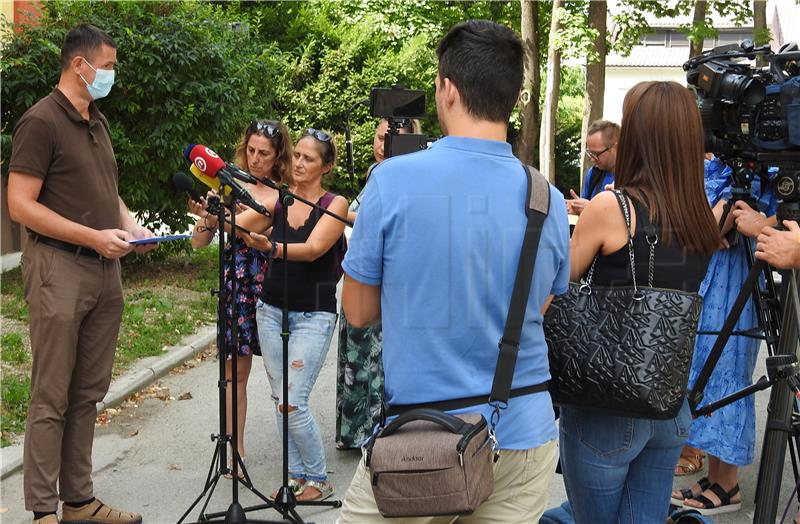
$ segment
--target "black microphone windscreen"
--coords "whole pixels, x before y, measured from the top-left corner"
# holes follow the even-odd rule
[[[176,190],[189,193],[192,199],[199,202],[202,199],[194,188],[193,180],[189,176],[182,172],[176,172],[172,178],[172,183]]]

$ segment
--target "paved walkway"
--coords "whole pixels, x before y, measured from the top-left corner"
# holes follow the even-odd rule
[[[209,436],[218,431],[218,391],[216,387],[218,368],[216,360],[207,359],[190,368],[158,379],[162,398],[146,398],[134,406],[124,408],[106,425],[98,427],[94,449],[95,493],[104,500],[125,509],[141,511],[147,524],[175,523],[202,490],[214,448]],[[248,393],[249,414],[246,435],[247,466],[256,488],[268,495],[280,483],[281,451],[275,425],[274,409],[269,399],[269,389],[261,359],[255,357]],[[335,425],[335,380],[336,348],[333,344],[311,398],[311,406],[324,434],[330,475],[340,497],[344,495],[359,458],[358,451],[338,451],[333,444]],[[29,513],[24,512],[21,472],[6,477],[0,486],[0,523],[30,523]],[[740,481],[746,502],[742,511],[715,519],[717,523],[736,524],[752,522],[756,467],[743,469]],[[225,511],[232,500],[232,482],[222,479],[209,505],[210,511]],[[334,509],[301,507],[299,512],[307,522],[333,523],[339,511]],[[145,369],[163,369],[168,361],[159,359],[142,363],[140,368],[114,385],[118,392],[122,384],[131,384],[131,377]],[[758,457],[766,410],[766,392],[757,397],[759,443],[757,449]],[[556,475],[551,492],[551,505],[559,504],[565,497],[561,478]],[[251,514],[251,519],[280,520],[275,511],[263,510]],[[788,497],[791,474],[787,467],[779,516]],[[241,501],[244,505],[259,504],[257,497],[240,488]],[[187,356],[198,349],[193,350],[177,348],[164,357],[175,365],[177,351],[185,351]],[[12,457],[14,449],[5,448],[2,452],[4,467]],[[763,373],[763,364],[755,373]]]

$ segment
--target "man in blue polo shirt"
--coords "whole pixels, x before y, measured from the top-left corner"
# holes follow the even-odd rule
[[[573,199],[566,199],[568,213],[576,215],[580,215],[584,208],[593,197],[604,190],[609,185],[613,184],[617,150],[617,144],[620,129],[618,124],[605,120],[599,120],[592,123],[587,132],[586,153],[593,164],[586,174],[580,198],[571,188],[570,192]]]
[[[444,135],[427,150],[388,159],[375,169],[365,192],[345,261],[344,309],[351,324],[363,326],[382,320],[386,400],[389,405],[416,404],[488,394],[493,380],[500,339],[507,314],[526,223],[527,175],[506,141],[507,121],[521,90],[523,50],[517,34],[505,27],[488,21],[469,21],[454,26],[438,46],[439,69],[436,81],[436,108]],[[507,522],[536,522],[544,509],[555,464],[557,432],[549,392],[511,398],[496,427],[501,457],[495,465],[495,492],[470,516],[461,518],[460,522],[500,521]],[[568,226],[565,206],[559,192],[551,186],[551,208],[543,228],[512,387],[519,388],[549,380],[547,349],[542,326],[543,313],[552,296],[568,290]],[[372,493],[369,476],[362,459],[344,502],[339,522],[362,523],[381,521]],[[491,406],[478,405],[460,411],[481,411],[489,421]]]

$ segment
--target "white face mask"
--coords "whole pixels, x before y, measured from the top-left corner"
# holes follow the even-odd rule
[[[107,96],[113,86],[115,79],[115,71],[112,69],[108,70],[104,69],[95,69],[84,57],[83,59],[85,63],[97,73],[94,80],[90,85],[82,75],[79,75],[86,85],[90,96],[95,100]]]

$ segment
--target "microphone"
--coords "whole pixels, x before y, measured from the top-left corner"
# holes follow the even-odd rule
[[[200,202],[201,198],[200,196],[194,188],[194,185],[189,177],[184,172],[176,172],[172,178],[172,182],[173,186],[177,191],[186,192],[190,195],[193,200]]]
[[[211,149],[199,144],[194,146],[190,144],[184,151],[184,155],[188,157],[193,164],[204,176],[199,178],[217,191],[222,184],[230,188],[230,192],[235,198],[253,209],[266,216],[271,216],[264,206],[254,199],[250,193],[235,182],[238,173],[258,183],[258,179],[238,169],[233,170]],[[206,178],[210,179],[210,183],[206,182]]]
[[[221,177],[210,177],[204,174],[193,164],[190,168],[190,172],[201,181],[213,189],[218,192],[221,184],[224,183],[225,187],[225,195],[231,195],[236,199],[265,216],[271,216],[271,213],[246,190],[243,188],[234,180],[229,179],[227,174],[220,171],[217,174]]]
[[[196,165],[201,172],[212,178],[216,177],[220,171],[226,172],[230,178],[234,178],[244,182],[257,185],[260,180],[230,163],[227,163],[221,159],[217,153],[205,146],[198,144],[189,144],[184,150],[184,157],[189,161]]]
[[[233,164],[231,163],[227,163],[223,169],[235,178],[246,183],[257,185],[262,181],[259,179],[242,170]]]
[[[197,168],[193,163],[190,167],[190,173],[205,185],[217,192],[219,192],[220,184],[220,180],[217,178],[212,178],[206,175]],[[231,188],[228,186],[225,191],[226,196],[231,194]]]

